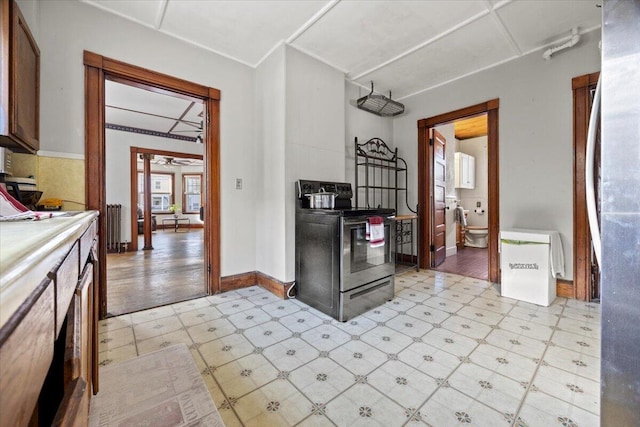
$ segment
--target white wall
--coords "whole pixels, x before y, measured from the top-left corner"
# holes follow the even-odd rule
[[[345,80],[345,141],[344,150],[346,155],[345,168],[345,182],[349,182],[355,187],[355,151],[354,140],[357,136],[359,144],[375,137],[382,139],[392,148],[396,148],[396,145],[393,140],[393,119],[381,117],[357,108],[356,100],[370,93],[370,91],[365,89],[360,86]],[[363,191],[360,197],[364,197]],[[355,197],[352,202],[355,204]]]
[[[89,51],[201,84],[221,89],[221,228],[222,276],[255,270],[255,223],[255,200],[257,180],[255,165],[255,70],[205,50],[185,43],[124,19],[79,2],[50,0],[38,2],[40,22],[38,43],[41,51],[41,149],[45,151],[84,154],[84,82],[83,49]],[[235,190],[235,178],[243,178],[243,190]]]
[[[459,141],[459,151],[473,156],[475,160],[475,182],[474,189],[459,189],[459,195],[463,208],[470,210],[467,218],[469,226],[477,226],[488,227],[488,155],[487,146],[488,140],[486,136],[476,138],[472,138]],[[482,205],[479,209],[486,211],[482,214],[475,213],[477,201]]]
[[[123,241],[131,242],[131,194],[130,185],[131,181],[130,174],[130,147],[151,148],[166,151],[171,151],[195,154],[203,154],[203,146],[199,144],[157,137],[108,129],[105,131],[106,143],[106,157],[105,162],[106,184],[106,204],[122,204],[123,208],[122,215],[122,230],[121,237]],[[181,205],[182,183],[180,172],[180,168],[176,168],[170,172],[176,173],[175,180],[176,203]],[[153,165],[152,170],[169,171],[161,166]],[[156,218],[160,223],[161,215]],[[192,220],[196,220],[194,216],[189,216]]]
[[[16,0],[19,8],[23,16],[26,21],[33,36],[38,44],[40,43],[39,31],[40,19],[38,0]]]
[[[394,140],[411,154],[406,157],[411,160],[410,169],[412,186],[416,186],[417,120],[433,116],[496,98],[500,98],[499,121],[500,203],[500,228],[524,227],[560,230],[564,250],[567,279],[573,278],[572,217],[573,183],[572,174],[573,161],[572,140],[572,99],[571,78],[600,70],[599,31],[584,35],[577,46],[556,55],[549,61],[544,61],[538,52],[403,100],[408,113],[394,120]],[[418,194],[409,192],[416,202]]]
[[[285,281],[295,280],[295,182],[300,179],[322,180],[344,182],[345,178],[345,111],[344,101],[345,97],[344,74],[337,70],[287,45],[286,52],[286,134],[285,195],[286,217],[286,268]]]
[[[285,171],[285,47],[280,45],[256,70],[256,98],[257,150],[255,159],[257,172],[256,215],[256,270],[276,278],[285,277]]]

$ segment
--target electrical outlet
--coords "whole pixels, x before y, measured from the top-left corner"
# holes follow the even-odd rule
[[[479,201],[476,202],[476,207],[480,208],[481,206],[481,202]]]
[[[242,179],[240,178],[236,178],[236,188],[237,190],[241,190],[242,188]]]

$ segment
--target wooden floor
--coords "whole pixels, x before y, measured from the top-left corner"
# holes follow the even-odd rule
[[[107,316],[109,317],[182,301],[206,295],[204,277],[204,262],[203,229],[192,229],[187,232],[175,232],[171,229],[154,231],[152,238],[153,250],[107,255]],[[139,248],[143,247],[143,242],[139,241]]]
[[[433,270],[458,274],[479,279],[488,280],[488,249],[484,248],[463,247],[457,251],[457,254],[447,257],[444,262]]]

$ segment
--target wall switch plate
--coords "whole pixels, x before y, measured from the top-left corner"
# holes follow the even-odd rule
[[[236,184],[235,188],[238,190],[241,190],[242,188],[242,179],[240,178],[236,178]]]
[[[476,207],[479,207],[477,208],[481,207],[481,202],[479,201],[476,202]]]

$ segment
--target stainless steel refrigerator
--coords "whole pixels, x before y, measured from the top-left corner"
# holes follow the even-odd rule
[[[602,361],[601,370],[601,426],[640,426],[640,0],[603,0],[601,92],[601,256]]]

